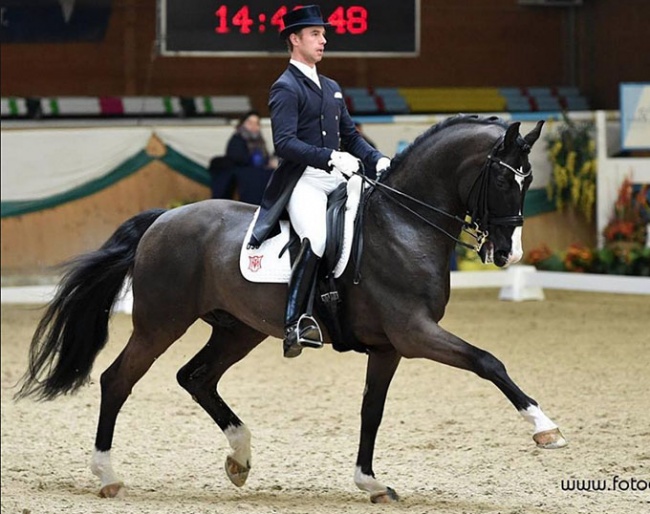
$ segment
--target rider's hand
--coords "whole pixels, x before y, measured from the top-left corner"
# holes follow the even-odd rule
[[[391,164],[391,160],[387,157],[382,157],[377,161],[376,168],[377,176],[381,176],[382,172],[389,168]]]
[[[353,173],[358,171],[360,166],[358,159],[349,153],[345,152],[333,151],[328,165],[335,168],[347,177],[351,177]]]

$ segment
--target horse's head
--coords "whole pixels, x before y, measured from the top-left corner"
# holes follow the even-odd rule
[[[478,215],[481,229],[488,231],[488,237],[478,253],[484,263],[491,262],[500,267],[508,266],[519,261],[523,255],[521,236],[523,221],[523,209],[525,195],[532,180],[532,171],[528,156],[533,144],[538,140],[544,121],[539,121],[534,129],[522,137],[519,132],[520,122],[515,122],[510,125],[491,151],[478,182],[482,182],[480,189]]]

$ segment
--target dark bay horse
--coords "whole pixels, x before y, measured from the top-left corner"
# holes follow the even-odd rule
[[[110,456],[116,418],[132,389],[152,364],[199,318],[212,326],[212,334],[204,347],[178,371],[177,380],[222,429],[232,449],[224,467],[233,484],[243,486],[251,466],[250,432],[216,391],[223,374],[269,336],[283,338],[283,315],[287,286],[246,282],[239,270],[239,256],[243,239],[256,207],[231,201],[208,200],[170,210],[148,210],[124,222],[101,248],[71,261],[31,341],[29,366],[16,397],[33,396],[44,400],[75,391],[87,382],[96,356],[107,342],[107,326],[113,305],[128,276],[133,279],[133,333],[119,356],[101,376],[101,405],[91,469],[101,482],[100,496],[115,497],[124,486],[112,468]],[[439,324],[450,295],[450,260],[457,238],[469,218],[482,245],[479,252],[483,261],[502,267],[520,260],[522,253],[520,238],[524,197],[532,178],[528,154],[541,133],[542,121],[527,135],[519,134],[519,123],[509,124],[499,118],[458,115],[430,128],[394,159],[391,168],[366,194],[363,228],[363,252],[357,275],[350,264],[339,280],[342,321],[368,354],[366,384],[362,405],[360,439],[354,481],[359,488],[369,493],[373,502],[397,501],[397,493],[376,479],[372,467],[374,447],[389,385],[401,358],[424,358],[471,371],[496,385],[525,419],[533,424],[533,440],[542,448],[559,448],[567,444],[554,422],[511,380],[500,360],[443,329]]]

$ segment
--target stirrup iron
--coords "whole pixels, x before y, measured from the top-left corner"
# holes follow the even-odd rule
[[[303,314],[299,319],[295,328],[297,335],[297,342],[301,347],[316,348],[321,348],[323,345],[323,338],[321,330],[317,322],[311,315]]]

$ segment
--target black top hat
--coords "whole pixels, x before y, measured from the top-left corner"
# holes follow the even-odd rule
[[[331,27],[331,24],[324,21],[321,12],[319,5],[308,5],[288,12],[288,13],[283,16],[283,20],[285,27],[280,34],[281,38],[285,39],[292,33],[297,31],[302,28],[312,26],[316,26]]]

